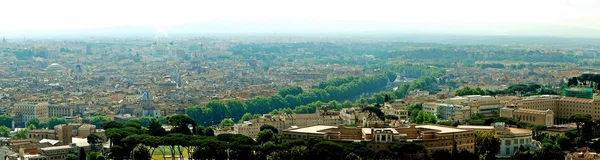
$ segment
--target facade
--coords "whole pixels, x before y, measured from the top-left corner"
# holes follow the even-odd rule
[[[456,105],[448,104],[438,104],[438,109],[436,114],[438,119],[455,121],[464,122],[468,119],[469,119],[471,114],[471,110],[469,106]]]
[[[500,152],[495,156],[500,157],[512,157],[518,150],[520,146],[526,147],[532,150],[536,148],[533,144],[532,131],[528,129],[517,128],[513,128],[505,127],[505,123],[496,123],[494,127],[495,127],[495,131],[499,138],[501,143],[500,148]]]
[[[240,124],[236,124],[234,127],[234,131],[239,134],[245,135],[249,137],[256,137],[260,130],[260,126],[268,124],[273,126],[281,131],[292,127],[293,126],[301,127],[313,125],[333,125],[344,124],[338,112],[318,112],[313,114],[288,114],[274,115],[266,114],[259,118],[251,121],[247,121]]]
[[[50,104],[48,107],[48,116],[51,117],[72,117],[74,114],[74,107],[66,104]]]
[[[506,107],[500,110],[500,117],[505,117],[517,119],[521,121],[526,122],[532,124],[543,125],[548,127],[552,127],[554,124],[554,113],[553,111],[548,109],[544,111],[544,110],[523,109],[519,108],[511,107]]]
[[[46,139],[56,139],[56,134],[54,130],[32,130],[28,132],[28,138],[31,139],[35,139],[39,140]]]
[[[544,110],[551,110],[554,114],[554,124],[560,124],[569,123],[570,116],[577,114],[590,114],[594,120],[600,118],[600,101],[596,100],[580,98],[568,97],[542,96],[533,97],[513,102],[513,105],[521,109]]]
[[[38,118],[41,121],[47,121],[48,119],[48,103],[24,102],[22,103],[18,103],[14,104],[13,109],[13,116],[21,116],[17,118],[15,118],[15,124],[16,126],[25,127],[25,123],[30,119],[34,118]]]
[[[314,125],[316,126],[301,127],[288,129],[281,132],[281,136],[286,139],[309,138],[313,137],[326,139],[328,140],[342,142],[362,142],[367,143],[368,146],[375,151],[388,150],[389,152],[388,144],[392,142],[406,141],[410,141],[423,144],[426,148],[428,154],[431,154],[439,150],[444,150],[451,151],[455,142],[458,150],[467,150],[472,152],[474,149],[474,131],[469,129],[460,129],[452,127],[433,125],[420,125],[418,126],[412,125],[408,127],[386,128],[372,128],[350,127],[346,127],[342,125],[335,126],[327,125]]]
[[[437,115],[439,104],[440,103],[427,102],[429,103],[424,103],[423,106],[423,111],[431,114],[435,116],[436,115]]]
[[[55,126],[54,130],[56,134],[56,140],[58,140],[63,144],[70,144],[72,143],[73,131],[73,126],[69,124],[62,124]]]
[[[153,99],[152,95],[148,92],[144,92],[141,97],[140,96],[139,102],[143,109],[142,112],[142,116],[158,117],[162,114],[160,114],[160,109],[157,109],[153,104]]]
[[[423,111],[424,111],[433,115],[437,118],[443,120],[447,120],[464,122],[465,120],[469,119],[471,114],[471,110],[469,106],[451,104],[439,103],[424,103],[423,106]]]

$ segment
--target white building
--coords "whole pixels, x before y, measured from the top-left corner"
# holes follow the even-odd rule
[[[500,157],[511,157],[518,151],[520,146],[524,146],[525,147],[530,149],[528,150],[533,150],[537,148],[537,146],[533,145],[532,131],[528,129],[506,127],[503,122],[499,122],[494,125],[494,129],[499,138],[501,143],[500,148],[500,152],[495,156]]]

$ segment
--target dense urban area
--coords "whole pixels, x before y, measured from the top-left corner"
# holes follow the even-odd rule
[[[346,160],[398,159],[445,160],[509,159],[524,160],[596,160],[600,151],[600,69],[600,41],[592,39],[523,37],[471,37],[413,41],[394,37],[368,37],[358,38],[338,36],[326,37],[292,36],[173,36],[167,37],[48,39],[1,39],[0,48],[0,158],[11,160],[139,160],[214,159],[299,160],[303,159]]]

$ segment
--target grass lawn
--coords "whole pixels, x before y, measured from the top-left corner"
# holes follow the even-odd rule
[[[160,146],[154,150],[154,153],[152,157],[153,160],[170,160],[173,158],[163,158],[163,151],[166,156],[171,156],[171,150],[169,146]],[[185,158],[189,157],[186,148],[181,147],[181,151],[180,151],[175,146],[175,152],[176,156],[178,156],[180,152],[184,152],[183,153],[183,155]]]

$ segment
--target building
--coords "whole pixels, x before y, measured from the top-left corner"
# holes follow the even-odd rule
[[[160,114],[160,109],[158,109],[154,106],[153,102],[154,103],[152,95],[148,92],[144,92],[140,98],[139,101],[139,103],[143,109],[142,114],[142,116],[158,117],[162,114]]]
[[[406,139],[414,142],[423,144],[430,155],[436,151],[441,150],[445,150],[451,152],[453,148],[453,143],[456,143],[457,148],[459,151],[466,150],[472,152],[474,151],[474,143],[475,139],[474,130],[468,129],[461,129],[454,127],[445,126],[437,125],[412,125],[408,127],[396,128],[397,131],[402,134],[407,134]]]
[[[428,102],[430,103],[424,103],[423,106],[423,111],[424,111],[433,115],[437,118],[443,120],[458,121],[463,122],[468,119],[469,119],[471,114],[471,110],[469,106],[459,105],[454,104],[436,103]]]
[[[590,152],[589,151],[585,152],[573,152],[569,153],[565,156],[565,160],[598,160],[600,159],[600,155],[594,152]]]
[[[471,109],[473,114],[480,113],[478,114],[482,114],[485,116],[493,116],[498,114],[500,107],[501,109],[504,105],[500,100],[495,97],[489,96],[473,95],[469,95],[467,96],[458,96],[453,98],[449,98],[445,100],[440,101],[440,103],[454,104],[457,105],[470,106]]]
[[[471,114],[471,110],[469,106],[456,105],[448,104],[439,104],[436,115],[438,119],[454,121],[464,122],[468,119],[469,119]]]
[[[48,107],[48,116],[51,117],[72,117],[74,114],[74,107],[67,104],[50,104]]]
[[[504,117],[518,119],[518,120],[532,124],[543,125],[548,127],[552,127],[554,124],[554,113],[552,110],[548,109],[544,111],[545,110],[524,109],[512,107],[506,107],[500,110],[500,117]]]
[[[522,109],[543,110],[541,111],[551,110],[554,114],[554,124],[560,124],[569,123],[570,116],[577,114],[587,114],[591,115],[594,120],[600,118],[600,100],[569,97],[561,97],[544,95],[542,96],[535,96],[513,102],[512,105],[518,108]]]
[[[504,123],[501,122],[494,125],[495,131],[499,138],[501,143],[500,148],[500,152],[495,156],[500,157],[512,157],[518,150],[521,145],[532,150],[536,149],[536,146],[533,145],[532,131],[528,129],[506,127]]]
[[[260,126],[268,124],[273,126],[281,131],[293,127],[291,126],[301,127],[315,125],[334,125],[343,124],[343,121],[340,116],[340,112],[336,111],[329,111],[327,112],[319,112],[312,114],[286,114],[274,115],[266,114],[261,117],[260,118],[234,125],[234,131],[239,134],[245,135],[249,137],[256,137],[260,130]]]
[[[423,103],[422,108],[423,111],[427,113],[431,114],[435,116],[436,115],[438,111],[439,103],[429,102],[427,103]]]
[[[500,140],[501,145],[500,146],[500,150],[496,157],[501,157],[503,158],[512,157],[518,149],[522,146],[531,150],[537,149],[536,141],[532,139],[532,131],[528,129],[516,128],[507,127],[503,122],[499,122],[494,124],[493,126],[482,126],[460,125],[456,128],[463,129],[468,129],[477,131],[488,132],[495,132],[498,136]]]
[[[15,121],[15,125],[19,127],[25,127],[25,123],[30,119],[35,118],[39,119],[41,121],[47,121],[48,119],[48,108],[49,104],[46,102],[39,103],[35,102],[24,102],[20,103],[17,103],[13,105],[13,111],[11,115],[16,116]]]
[[[390,142],[409,141],[423,144],[426,148],[428,154],[432,154],[436,151],[441,150],[452,151],[454,143],[458,150],[467,150],[473,152],[474,148],[474,131],[469,129],[460,129],[451,127],[436,125],[420,125],[418,126],[412,125],[408,127],[386,128],[372,128],[350,127],[346,127],[342,125],[335,126],[329,125],[315,125],[306,127],[297,127],[281,131],[281,136],[286,139],[308,138],[315,137],[340,142],[362,142],[367,143],[367,146],[375,151],[385,150],[389,151],[388,145]]]
[[[58,140],[63,144],[70,144],[72,143],[73,131],[73,126],[69,124],[61,124],[54,127],[54,130],[56,134],[56,140]]]
[[[31,139],[35,139],[39,140],[46,139],[56,139],[56,132],[53,130],[32,130],[28,132],[28,138]]]

